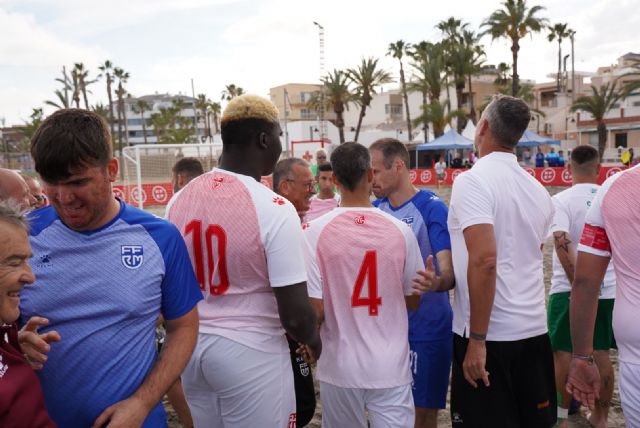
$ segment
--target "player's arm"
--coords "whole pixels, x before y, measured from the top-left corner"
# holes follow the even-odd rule
[[[569,233],[565,231],[555,231],[553,234],[555,251],[557,256],[570,283],[573,283],[577,256],[575,243],[571,239]]]
[[[101,427],[106,424],[107,428],[124,427],[140,427],[149,413],[163,397],[166,392],[177,380],[187,363],[192,353],[196,343],[198,331],[198,318],[197,307],[194,306],[189,312],[175,319],[165,320],[166,340],[161,352],[153,368],[140,387],[136,390],[132,396],[109,407],[102,413],[94,423],[94,427]]]
[[[455,283],[451,250],[441,250],[436,255],[440,272],[440,275],[437,274],[430,255],[427,259],[427,264],[426,269],[417,271],[418,277],[414,279],[414,283],[418,284],[426,289],[426,291],[438,292],[442,292],[450,290],[455,287]]]
[[[486,346],[485,342],[495,295],[496,285],[497,252],[493,224],[477,224],[465,228],[463,233],[469,257],[468,262],[467,280],[469,290],[470,312],[470,323],[469,342],[463,366],[465,378],[472,386],[477,387],[476,380],[482,379],[485,385],[489,386],[488,373],[485,369],[486,359]]]
[[[324,321],[324,310],[323,299],[313,298],[310,297],[309,300],[311,305],[314,309],[316,315],[318,328]]]
[[[302,282],[292,285],[272,288],[276,298],[280,319],[283,327],[289,336],[299,343],[307,345],[314,354],[316,360],[320,355],[322,346],[317,326],[317,320],[314,309],[310,303],[306,283]]]
[[[418,309],[420,301],[420,296],[414,295],[410,295],[412,296],[405,296],[405,301],[407,309],[411,311],[415,311]]]

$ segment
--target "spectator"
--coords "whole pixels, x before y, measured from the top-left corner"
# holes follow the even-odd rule
[[[31,193],[28,185],[19,173],[8,169],[0,168],[0,201],[7,201],[12,200],[23,210],[35,209],[37,201],[36,200]]]
[[[441,184],[444,183],[446,176],[446,164],[443,159],[444,158],[440,158],[438,162],[435,165],[436,180],[438,188],[439,189]]]
[[[556,153],[554,148],[552,146],[549,153],[547,153],[546,158],[547,163],[549,167],[557,167],[558,165],[558,154]]]
[[[538,145],[537,150],[537,152],[535,158],[535,166],[538,167],[543,167],[545,166],[544,161],[545,163],[545,156],[540,147]]]
[[[310,199],[315,193],[315,181],[309,166],[303,159],[295,158],[289,158],[280,160],[273,171],[273,187],[275,192],[285,197],[292,203],[296,210],[301,221],[303,220],[310,207]]]
[[[523,162],[525,166],[531,166],[532,157],[530,149],[528,147],[524,149],[523,156]]]
[[[34,208],[35,209],[41,208],[48,205],[48,201],[46,196],[43,191],[40,181],[36,178],[22,173],[23,180],[24,179],[28,186],[31,194],[36,201]]]
[[[564,167],[565,165],[565,160],[564,155],[562,150],[559,150],[558,155],[557,166],[560,167]]]
[[[203,166],[199,159],[191,157],[185,157],[178,160],[174,165],[172,169],[172,184],[174,193],[176,193],[192,180],[204,173]]]
[[[333,180],[333,172],[331,164],[327,162],[318,167],[318,173],[316,177],[316,181],[318,189],[318,194],[311,197],[310,202],[310,207],[304,221],[308,222],[317,218],[325,214],[338,206],[340,199],[339,195],[336,193]]]
[[[319,165],[321,165],[325,163],[328,163],[326,150],[322,149],[318,149],[316,152],[315,156],[316,160],[316,163],[311,165],[311,168],[312,176],[317,176],[318,170]]]

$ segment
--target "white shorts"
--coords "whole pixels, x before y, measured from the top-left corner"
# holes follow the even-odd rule
[[[371,428],[400,428],[413,427],[415,423],[415,410],[410,384],[398,387],[382,389],[363,389],[338,387],[325,382],[320,382],[320,396],[322,404],[322,428],[342,428],[346,427],[355,428],[367,428],[367,412]]]
[[[285,344],[282,353],[277,354],[261,352],[220,336],[200,333],[196,347],[182,375],[182,384],[196,428],[226,427],[241,428],[254,428],[258,426],[281,428],[295,428],[296,409],[292,367],[289,351]]]
[[[626,423],[627,428],[640,428],[640,365],[619,361],[619,386],[621,402]]]

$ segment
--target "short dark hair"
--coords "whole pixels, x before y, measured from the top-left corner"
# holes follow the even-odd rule
[[[112,157],[112,150],[111,137],[108,126],[104,119],[94,112],[78,109],[63,109],[57,111],[42,122],[31,139],[31,153],[35,163],[35,169],[45,181],[52,182],[66,179],[74,173],[74,169],[89,166],[105,167]]]
[[[391,168],[395,159],[398,158],[404,162],[407,169],[408,169],[410,164],[409,153],[405,145],[397,139],[391,138],[383,138],[376,141],[370,146],[369,150],[377,150],[381,152],[383,156],[383,163],[386,169]]]
[[[190,179],[196,178],[204,173],[204,169],[202,164],[199,159],[192,157],[186,157],[177,161],[172,168],[172,172],[176,175],[182,175]]]
[[[270,122],[262,119],[250,118],[245,119],[232,120],[222,123],[221,128],[221,136],[223,143],[223,147],[228,149],[231,146],[239,147],[253,141],[262,133],[270,134],[278,124],[277,122]]]
[[[596,171],[592,168],[595,168],[599,165],[599,151],[590,145],[579,145],[571,153],[571,165],[574,172],[581,173],[591,173]]]
[[[286,179],[293,179],[292,174],[292,169],[294,165],[299,165],[304,167],[309,168],[309,164],[302,159],[293,157],[280,160],[275,166],[272,175],[273,190],[278,193],[280,182]]]
[[[328,162],[318,165],[317,170],[318,175],[321,172],[332,172],[333,170],[332,166],[330,162]]]
[[[338,182],[350,191],[354,191],[359,182],[371,167],[371,161],[369,151],[361,144],[353,142],[348,142],[340,145],[332,152],[330,161],[332,165],[334,174]]]
[[[508,148],[514,148],[527,128],[529,124],[531,116],[529,108],[525,102],[521,99],[504,95],[496,95],[491,102],[485,109],[483,115],[488,123],[491,134],[499,145]]]

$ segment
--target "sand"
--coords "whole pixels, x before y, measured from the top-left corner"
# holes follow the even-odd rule
[[[626,426],[624,420],[620,403],[618,388],[617,378],[609,416],[609,428],[623,428]],[[552,253],[553,247],[550,240],[544,247],[544,260],[545,286],[548,293],[550,285],[550,280],[552,272]],[[322,408],[317,385],[316,386],[316,391],[318,402],[315,415],[313,419],[306,427],[313,428],[320,428]],[[442,187],[439,189],[427,185],[426,189],[433,191],[440,196],[443,201],[448,204],[450,199],[451,187]],[[591,426],[581,414],[570,416],[569,427],[589,427]],[[440,412],[438,420],[438,427],[451,427],[448,405],[447,400],[447,409]],[[169,428],[175,428],[182,427],[175,417],[175,415],[171,408],[165,403],[169,417]],[[566,187],[549,187],[547,188],[552,195],[566,189]],[[612,350],[612,358],[617,377],[617,353]]]

